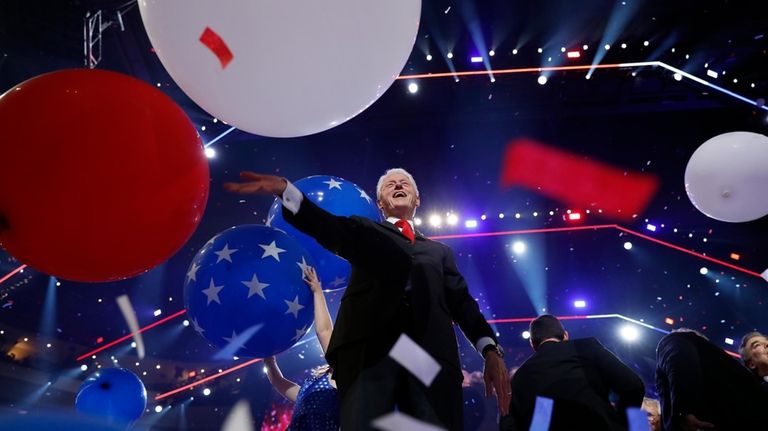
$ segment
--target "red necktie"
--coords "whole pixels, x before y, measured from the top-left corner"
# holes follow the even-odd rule
[[[413,230],[409,222],[404,219],[399,219],[395,224],[401,231],[402,234],[409,239],[411,243],[415,243],[415,235]]]

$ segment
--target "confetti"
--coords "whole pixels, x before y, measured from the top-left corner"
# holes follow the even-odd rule
[[[127,295],[120,295],[116,300],[122,314],[130,330],[136,345],[137,355],[139,359],[143,359],[145,355],[145,349],[142,336],[139,327],[135,311],[131,304],[130,300]]]
[[[537,397],[532,420],[529,431],[547,431],[549,428],[553,406],[553,400],[545,397]]]
[[[222,38],[214,31],[207,26],[198,40],[213,52],[220,61],[222,69],[225,69],[233,59],[233,55],[229,48]]]
[[[224,422],[221,431],[254,431],[253,420],[248,401],[246,400],[240,400],[235,405],[230,412]]]
[[[428,387],[432,382],[440,370],[440,365],[432,357],[410,338],[403,333],[388,354]]]
[[[418,420],[404,413],[398,412],[392,412],[378,418],[373,421],[372,424],[375,428],[385,431],[400,431],[404,430],[413,431],[443,431],[444,428]]]

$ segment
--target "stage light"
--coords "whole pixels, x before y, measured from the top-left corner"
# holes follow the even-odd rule
[[[82,364],[80,367],[81,371],[87,371],[88,367],[86,364]]]
[[[633,246],[631,242],[628,241],[623,244],[625,245],[623,245],[626,250],[631,250]]]
[[[414,218],[414,224],[417,226],[421,226],[422,224],[422,219],[418,217]]]
[[[453,226],[457,224],[458,222],[458,215],[454,214],[455,213],[451,213],[447,215],[446,222],[449,225]]]
[[[676,49],[673,47],[672,49],[671,47],[671,52],[674,53]]]
[[[434,214],[429,217],[429,224],[434,227],[440,227],[442,223],[442,219],[439,215],[435,214]]]
[[[182,325],[185,327],[189,326],[189,322],[190,323],[186,318],[184,321],[183,319]]]
[[[202,392],[204,396],[209,396],[211,393],[211,389],[207,388],[204,388]]]
[[[490,50],[488,54],[490,55],[488,56],[495,56],[495,52],[494,50]]]
[[[206,130],[206,126],[204,125],[201,126],[201,131],[205,131]]]
[[[619,333],[622,338],[626,341],[631,342],[635,341],[639,338],[640,334],[636,327],[629,325],[625,325],[620,328]]]
[[[533,215],[535,217],[539,216],[538,215],[538,212],[533,212],[532,216]]]
[[[413,94],[417,93],[419,88],[417,83],[412,82],[408,84],[408,89],[409,93]]]
[[[521,214],[519,213],[515,213],[515,217],[516,219],[520,219],[521,218]]]
[[[426,60],[429,61],[431,61],[433,57],[432,56],[431,54],[427,54],[426,56]]]
[[[471,63],[481,63],[483,60],[484,59],[480,56],[472,56],[470,59]]]
[[[480,220],[484,220],[483,221],[487,219],[487,216],[484,214],[482,214],[480,218],[482,219]]]
[[[586,306],[586,301],[582,300],[575,300],[573,304],[575,308],[585,308]]]
[[[479,225],[478,224],[477,220],[471,219],[465,221],[465,227],[468,228],[475,228]]]
[[[699,271],[701,275],[706,275],[708,272],[708,268],[704,267],[701,267]]]
[[[501,219],[503,219],[505,216],[505,214],[503,213],[499,213],[498,217]]]
[[[513,252],[517,255],[522,254],[526,251],[526,246],[524,242],[520,241],[515,241],[512,246],[512,248]]]
[[[665,323],[669,325],[673,325],[674,324],[674,320],[671,318],[668,317],[664,319]]]
[[[673,78],[677,81],[681,81],[682,79],[682,75],[679,73],[675,73],[673,76]]]
[[[569,214],[568,215],[568,220],[572,221],[581,219],[581,213],[577,212],[573,212]]]
[[[540,85],[544,85],[547,83],[548,79],[545,75],[540,75],[537,80],[537,81]]]
[[[136,348],[136,344],[135,342],[131,342],[130,346],[133,348]],[[95,359],[95,356],[94,357]]]
[[[609,51],[611,47],[610,44],[606,44],[605,43],[604,48],[607,52],[608,49]]]
[[[578,51],[570,51],[568,52],[567,53],[567,58],[572,58],[572,59],[576,58],[580,58],[580,52]]]
[[[565,47],[561,47],[561,52],[564,52],[562,53],[566,52],[566,48]]]
[[[730,256],[731,259],[739,261],[738,260],[740,259],[740,255],[736,253],[731,253]]]
[[[163,407],[159,405],[157,405],[156,407],[155,405],[154,411],[157,413],[161,413],[163,409]]]
[[[712,70],[707,70],[706,75],[712,78],[718,78],[718,73]]]
[[[585,51],[589,49],[589,46],[585,44],[585,45],[582,46],[582,49]]]
[[[452,52],[448,52],[446,56],[447,56],[448,59],[452,59],[453,58],[453,54]]]
[[[739,82],[738,81],[735,77],[733,80],[734,85],[735,84]]]
[[[213,148],[209,147],[208,147],[206,148],[205,149],[205,156],[210,159],[215,158],[216,154],[215,150]]]
[[[213,118],[212,121],[214,124],[218,122],[218,119],[217,118]]]
[[[626,43],[622,43],[621,46],[622,49],[626,49],[627,48],[627,44]]]
[[[522,338],[527,340],[528,339],[530,338],[530,332],[526,330],[522,332]]]
[[[538,48],[537,51],[537,52],[541,54],[542,52],[543,54],[543,50],[542,48]]]
[[[515,55],[519,52],[518,51],[517,49],[513,49],[512,52],[513,55]]]
[[[649,47],[649,41],[645,40],[647,41],[644,41],[643,45],[647,47],[648,45]]]
[[[161,367],[161,365],[159,364],[158,365],[157,363],[156,368],[158,371]]]
[[[652,224],[647,224],[646,227],[647,230],[654,232],[657,230],[656,226]]]

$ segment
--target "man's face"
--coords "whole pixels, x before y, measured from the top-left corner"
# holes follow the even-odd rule
[[[420,205],[420,200],[415,191],[413,185],[407,177],[401,173],[393,173],[384,178],[377,205],[388,218],[392,216],[404,219],[409,219],[414,216],[416,208]]]
[[[757,370],[760,376],[764,376],[768,375],[768,339],[764,336],[757,336],[750,338],[746,344],[745,349],[747,353],[747,357],[746,366],[752,370]]]

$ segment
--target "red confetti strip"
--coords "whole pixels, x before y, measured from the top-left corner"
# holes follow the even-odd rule
[[[233,55],[224,40],[214,31],[207,26],[201,35],[199,40],[214,53],[219,60],[222,68],[224,70],[233,59]]]

